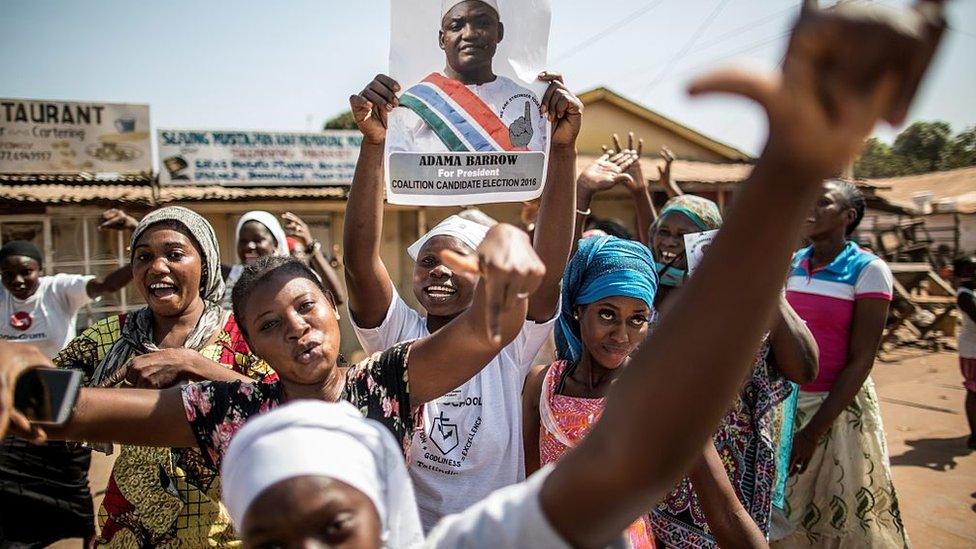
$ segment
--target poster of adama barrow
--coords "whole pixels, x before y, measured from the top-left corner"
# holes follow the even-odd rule
[[[443,206],[531,200],[539,196],[544,188],[549,145],[550,123],[540,110],[540,101],[548,85],[536,78],[545,67],[551,13],[549,0],[393,0],[391,6],[390,76],[400,85],[399,105],[389,114],[386,147],[387,200],[393,204]]]

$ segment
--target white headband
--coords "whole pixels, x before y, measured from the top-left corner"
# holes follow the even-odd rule
[[[232,439],[221,469],[222,498],[239,532],[245,514],[253,501],[263,492],[279,482],[301,476],[322,476],[341,481],[362,492],[374,503],[383,525],[384,539],[389,547],[406,547],[415,545],[423,539],[411,484],[401,452],[388,430],[379,423],[363,418],[356,408],[347,402],[329,403],[321,401],[302,400],[277,408],[247,423]]]
[[[451,215],[440,223],[410,246],[407,251],[409,256],[416,261],[421,250],[428,240],[437,236],[449,236],[453,237],[474,250],[478,247],[490,228],[482,224],[465,219],[457,215]]]
[[[442,5],[441,16],[442,18],[455,6],[467,0],[442,0]],[[496,14],[500,15],[500,11],[497,4],[496,0],[478,0],[495,10]]]

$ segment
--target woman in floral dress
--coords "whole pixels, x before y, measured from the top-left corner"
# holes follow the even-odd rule
[[[249,418],[289,401],[307,399],[350,402],[365,416],[380,422],[405,444],[413,427],[412,413],[424,402],[439,397],[471,378],[517,335],[525,317],[528,296],[536,289],[545,270],[526,234],[513,226],[500,224],[492,228],[477,250],[477,258],[456,255],[446,258],[455,269],[482,273],[472,307],[436,333],[414,341],[401,343],[348,368],[340,367],[338,311],[316,275],[304,264],[293,258],[269,256],[247,266],[235,286],[233,302],[241,333],[253,352],[273,368],[276,375],[256,383],[245,381],[205,381],[158,391],[81,389],[73,418],[65,425],[46,429],[51,438],[201,449],[204,466],[218,467],[232,436]]]
[[[786,380],[802,383],[814,379],[817,367],[817,346],[810,332],[785,300],[781,299],[774,327],[763,341],[749,376],[742,384],[739,396],[727,412],[714,438],[714,447],[705,448],[700,462],[651,513],[653,528],[659,546],[681,548],[716,547],[725,539],[741,539],[750,532],[764,538],[768,536],[776,474],[776,452],[770,412],[782,404],[791,390]],[[684,234],[720,229],[723,219],[715,202],[693,195],[682,195],[668,201],[653,228],[651,242],[662,290],[657,293],[656,306],[665,310],[687,280],[688,265],[684,241]],[[743,509],[746,514],[725,512],[729,505]],[[724,467],[728,479],[709,473],[720,471]],[[713,495],[704,499],[703,490]]]

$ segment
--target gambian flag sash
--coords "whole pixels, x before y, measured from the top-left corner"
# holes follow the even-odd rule
[[[433,72],[421,82],[405,91],[399,99],[401,105],[415,112],[434,132],[451,152],[481,152],[526,151],[527,147],[516,147],[511,142],[508,127],[477,95],[460,82]]]

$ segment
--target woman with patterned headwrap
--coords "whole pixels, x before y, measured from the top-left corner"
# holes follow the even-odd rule
[[[219,303],[224,291],[215,232],[205,219],[186,208],[168,207],[150,213],[138,224],[131,239],[131,259],[135,285],[146,301],[147,308],[99,321],[71,342],[54,360],[58,366],[83,370],[88,386],[129,386],[162,388],[184,381],[210,379],[237,380],[262,379],[269,369],[251,355],[232,315],[222,310]],[[100,534],[97,543],[111,546],[174,547],[224,546],[237,543],[227,513],[219,501],[219,477],[196,450],[123,446],[115,463],[99,514]]]
[[[670,199],[662,209],[657,219],[650,229],[650,241],[655,259],[655,267],[661,285],[654,305],[660,307],[671,291],[680,286],[686,278],[688,265],[684,244],[684,235],[718,229],[722,226],[722,217],[718,207],[714,202],[698,196],[685,194]]]
[[[659,545],[678,548],[713,547],[748,538],[764,541],[768,535],[773,493],[777,482],[777,447],[773,414],[794,388],[790,382],[802,383],[815,377],[817,369],[817,347],[810,331],[782,298],[774,327],[764,339],[750,375],[743,384],[739,397],[730,408],[714,437],[714,444],[706,447],[698,464],[673,490],[650,515]],[[667,311],[667,303],[687,280],[688,263],[685,248],[684,235],[718,229],[722,226],[722,216],[715,202],[693,195],[681,195],[668,200],[651,229],[651,243],[660,284],[655,303],[659,310]]]
[[[568,265],[563,278],[563,289],[556,333],[558,360],[552,364],[535,366],[527,376],[523,396],[523,434],[527,475],[560,458],[563,453],[581,440],[601,415],[607,390],[630,359],[630,354],[645,338],[657,287],[657,278],[649,250],[638,242],[607,236],[585,238]],[[654,541],[646,515],[627,530],[633,547],[654,547]]]

